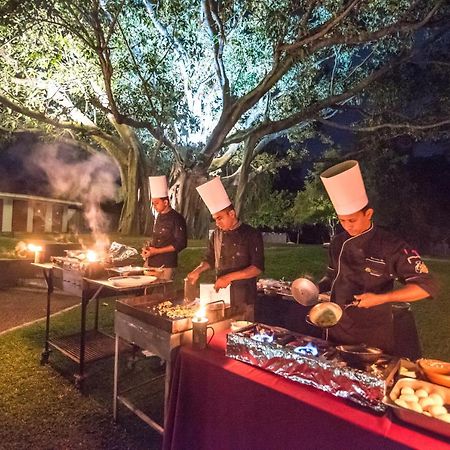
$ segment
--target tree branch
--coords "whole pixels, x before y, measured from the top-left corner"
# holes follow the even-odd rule
[[[376,131],[382,129],[401,129],[421,131],[426,130],[437,128],[448,125],[450,125],[450,118],[436,122],[428,124],[399,123],[398,124],[392,123],[387,123],[371,126],[360,127],[354,126],[348,126],[344,125],[331,121],[318,118],[317,117],[316,121],[328,126],[338,129],[351,131],[354,132],[371,132]]]
[[[223,27],[218,11],[218,3],[214,0],[202,0],[202,7],[206,20],[207,30],[213,43],[215,65],[217,77],[222,91],[222,97],[223,109],[227,109],[230,101],[230,91],[229,80],[226,74],[223,58],[223,51],[225,43],[225,39]]]
[[[312,42],[316,41],[320,39],[326,35],[330,30],[340,23],[349,15],[352,10],[361,0],[352,0],[342,12],[338,14],[333,18],[311,33],[299,40],[291,44],[282,45],[280,48],[280,51],[291,52],[296,50],[300,47],[306,46]]]
[[[43,113],[39,112],[33,111],[21,105],[16,104],[6,97],[0,94],[0,104],[1,104],[15,112],[49,125],[62,129],[67,129],[83,133],[88,136],[96,136],[116,144],[113,137],[104,132],[95,126],[81,125],[77,125],[72,122],[68,122],[58,121],[50,118]]]

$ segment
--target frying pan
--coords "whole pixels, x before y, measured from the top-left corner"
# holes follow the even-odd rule
[[[295,300],[300,304],[304,306],[311,306],[317,304],[319,300],[319,290],[317,286],[313,282],[306,278],[298,278],[292,282],[291,287],[291,292]]]
[[[309,313],[306,317],[306,321],[311,324],[320,328],[329,328],[336,325],[341,319],[344,311],[346,309],[353,306],[355,307],[359,304],[359,300],[354,302],[346,305],[342,308],[341,306],[336,303],[329,301],[323,301],[325,302],[319,303],[312,307]]]

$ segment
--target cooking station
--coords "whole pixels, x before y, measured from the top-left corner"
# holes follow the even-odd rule
[[[86,263],[70,255],[63,257],[52,257],[52,263],[33,263],[33,265],[42,269],[47,286],[46,321],[45,340],[44,349],[41,355],[41,364],[47,364],[52,347],[73,361],[78,364],[78,373],[74,374],[76,388],[82,389],[84,380],[86,376],[85,371],[86,364],[114,355],[115,348],[113,337],[99,330],[98,322],[99,316],[99,298],[115,295],[129,295],[134,292],[158,289],[165,291],[167,286],[171,281],[158,280],[154,277],[142,277],[148,281],[133,285],[119,284],[115,282],[114,278],[108,278],[108,274],[114,273],[117,275],[120,271],[119,261],[115,262],[116,266],[108,266],[100,262]],[[81,302],[80,332],[67,336],[50,338],[51,297],[55,287],[57,282],[63,290],[74,295],[80,295]],[[87,331],[87,311],[89,303],[95,300],[95,311],[93,328]]]
[[[228,333],[227,338],[226,356],[259,367],[299,383],[309,385],[339,397],[345,398],[361,405],[383,413],[386,409],[383,399],[389,387],[393,384],[394,376],[399,366],[399,358],[386,355],[376,355],[372,361],[357,360],[355,355],[350,363],[347,354],[343,356],[339,349],[324,340],[292,332],[283,328],[270,326],[262,324],[254,324],[236,332]]]
[[[134,388],[119,393],[119,367],[120,339],[161,357],[165,362],[164,415],[164,423],[166,419],[167,405],[172,368],[173,351],[181,346],[192,343],[192,318],[198,306],[194,307],[184,306],[182,299],[168,298],[160,294],[118,299],[116,303],[115,322],[115,354],[114,377],[113,412],[114,420],[117,420],[118,410],[118,402],[129,409],[155,430],[163,434],[164,428],[148,415],[137,407],[125,394]],[[232,317],[231,308],[223,302],[219,301],[206,305],[205,314],[208,321],[208,328],[214,333],[229,328]],[[149,380],[145,384],[155,381],[154,378]],[[134,387],[139,388],[142,384]]]

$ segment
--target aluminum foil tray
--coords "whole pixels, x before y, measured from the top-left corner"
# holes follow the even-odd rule
[[[349,367],[339,356],[335,348],[326,341],[292,332],[282,328],[269,326],[262,324],[255,324],[247,328],[227,335],[226,356],[256,366],[302,384],[309,385],[336,396],[348,399],[361,405],[382,413],[387,409],[383,400],[389,387],[393,384],[393,379],[399,364],[398,358],[387,356],[364,370]]]

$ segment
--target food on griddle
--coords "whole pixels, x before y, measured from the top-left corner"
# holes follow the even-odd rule
[[[171,319],[177,319],[192,318],[195,314],[198,308],[189,306],[181,305],[175,305],[170,301],[164,301],[153,307],[153,311],[157,314],[161,316],[165,316]]]
[[[335,314],[331,309],[326,309],[322,312],[317,316],[319,317],[315,318],[315,322],[318,326],[323,327],[330,327],[336,324],[338,320],[338,319]]]

